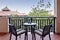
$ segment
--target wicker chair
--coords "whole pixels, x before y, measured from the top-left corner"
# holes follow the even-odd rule
[[[44,37],[47,35],[49,35],[49,39],[51,40],[50,34],[50,30],[52,26],[53,25],[46,25],[46,27],[45,25],[43,29],[36,29],[34,32],[42,37],[42,40],[44,40]]]
[[[16,37],[16,39],[14,40],[17,40],[17,35],[18,36],[24,33],[26,33],[26,30],[22,30],[22,29],[17,30],[15,26],[11,24],[9,24],[9,28],[10,38],[9,40],[11,40],[12,34]]]

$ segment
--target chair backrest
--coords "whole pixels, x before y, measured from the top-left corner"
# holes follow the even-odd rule
[[[17,28],[13,25],[9,25],[9,32],[13,34],[17,34],[16,29]]]
[[[46,35],[50,33],[50,28],[51,30],[52,25],[46,25],[45,27],[44,25],[43,31],[43,35]]]

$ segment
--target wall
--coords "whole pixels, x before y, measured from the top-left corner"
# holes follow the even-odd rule
[[[57,8],[54,9],[57,10],[57,14],[56,23],[57,24],[56,29],[56,33],[60,33],[60,0],[58,0],[54,1],[58,3],[55,3],[58,5],[54,6]],[[58,7],[56,7],[56,6],[57,6]]]
[[[5,17],[0,17],[0,33],[4,33],[8,32],[8,19],[5,15]]]

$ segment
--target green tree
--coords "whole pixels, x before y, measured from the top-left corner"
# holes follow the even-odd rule
[[[38,11],[38,10],[35,9],[33,10],[29,13],[29,16],[37,16],[35,17],[43,16],[41,17],[46,16],[51,16],[48,11],[44,10],[43,9]],[[39,13],[39,11],[40,11],[40,12]]]
[[[31,12],[30,10],[29,15],[30,16],[38,16],[36,17],[41,16],[52,16],[50,15],[48,10],[45,9],[50,8],[51,5],[49,1],[48,1],[46,5],[44,2],[44,0],[40,0],[35,8],[33,5]]]

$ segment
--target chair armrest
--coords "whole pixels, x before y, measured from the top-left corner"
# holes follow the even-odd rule
[[[18,32],[22,30],[24,30],[24,27],[23,29],[21,28],[16,30]]]

